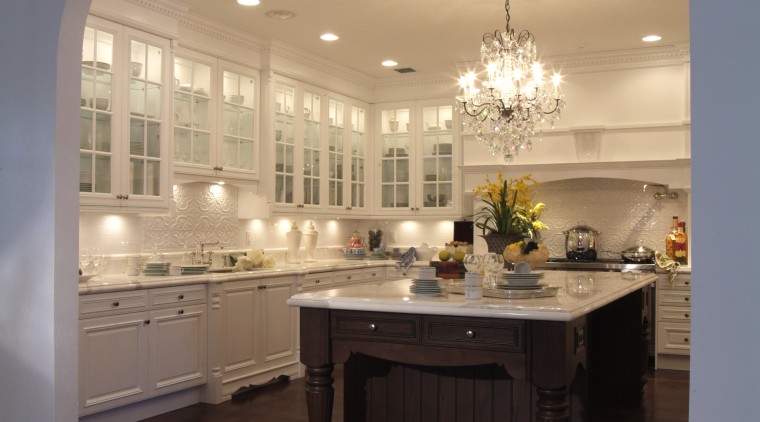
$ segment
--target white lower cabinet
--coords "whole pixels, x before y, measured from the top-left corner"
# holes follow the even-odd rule
[[[79,414],[86,415],[206,383],[206,364],[207,330],[205,296],[205,285],[164,288],[142,291],[84,295],[80,297],[79,344]]]
[[[656,369],[669,369],[688,370],[690,365],[691,323],[691,274],[678,274],[671,284],[666,275],[659,275],[656,292],[657,296],[656,365]]]
[[[265,383],[280,375],[294,376],[298,374],[298,357],[296,351],[297,310],[288,306],[287,301],[296,291],[296,276],[286,276],[260,279],[243,280],[216,284],[211,289],[210,323],[213,328],[209,344],[209,359],[211,370],[206,402],[219,403],[230,398],[231,394],[241,388]]]

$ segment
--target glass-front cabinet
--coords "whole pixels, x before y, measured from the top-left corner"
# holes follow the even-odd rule
[[[80,204],[85,207],[128,207],[134,209],[168,209],[170,164],[167,158],[170,138],[167,111],[171,99],[165,86],[171,74],[169,40],[89,16],[83,39],[80,126]]]
[[[178,49],[174,61],[174,153],[175,173],[182,174],[253,180],[258,179],[258,73],[253,70],[186,49]]]
[[[454,123],[453,105],[447,100],[377,105],[376,113],[377,139],[376,156],[380,164],[379,169],[376,205],[377,211],[385,215],[429,214],[434,215],[454,215],[459,211],[458,197],[453,196],[458,188],[458,169],[455,157],[459,156]]]
[[[366,211],[365,195],[367,138],[366,133],[366,105],[357,101],[328,93],[318,88],[277,76],[271,89],[273,116],[273,171],[274,178],[271,188],[275,213],[291,213],[306,209],[310,212],[347,214]]]

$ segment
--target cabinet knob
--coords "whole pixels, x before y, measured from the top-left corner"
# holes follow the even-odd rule
[[[184,298],[184,296],[185,295],[182,294],[178,295],[178,299],[181,300],[185,299]]]
[[[180,309],[178,312],[179,315],[183,315],[184,314],[184,310]]]
[[[687,303],[690,299],[689,297],[685,297],[684,299]]]
[[[689,318],[690,317],[689,313],[686,313],[684,314],[685,318]]]
[[[120,302],[116,301],[115,300],[112,304],[113,307],[118,307],[120,304]]]
[[[145,320],[144,323],[145,325],[149,325],[151,321],[149,320]]]
[[[376,273],[371,273],[371,277],[376,277]]]
[[[689,338],[684,338],[684,343],[689,343]]]
[[[468,338],[473,338],[477,335],[476,334],[473,330],[468,330],[465,332],[465,336]]]
[[[351,280],[352,276],[348,275],[350,276],[347,276],[347,280]]]
[[[317,279],[315,282],[315,284],[319,284],[321,280]]]
[[[376,324],[372,323],[368,325],[368,327],[370,331],[376,331],[377,329],[377,328]]]

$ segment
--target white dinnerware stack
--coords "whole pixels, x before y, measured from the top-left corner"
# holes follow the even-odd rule
[[[149,262],[144,265],[143,270],[143,275],[150,276],[161,276],[168,275],[169,271],[170,263],[168,262]]]
[[[410,292],[416,295],[431,296],[438,296],[442,295],[444,291],[440,284],[441,278],[436,277],[436,272],[434,267],[420,267],[417,278],[413,278],[410,288]]]

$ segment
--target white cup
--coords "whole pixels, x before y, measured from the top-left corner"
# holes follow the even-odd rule
[[[466,272],[465,275],[465,281],[464,285],[465,289],[465,300],[475,300],[482,299],[483,288],[482,281],[483,278],[481,274],[472,272]]]
[[[436,269],[433,267],[420,267],[418,273],[418,278],[422,280],[430,280],[435,279],[436,273]]]

